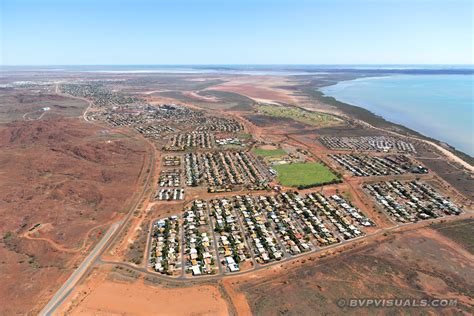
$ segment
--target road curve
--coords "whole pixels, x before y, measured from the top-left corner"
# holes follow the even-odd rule
[[[82,262],[79,266],[50,300],[47,305],[43,308],[39,314],[40,316],[52,315],[55,311],[67,297],[74,287],[84,275],[88,270],[88,268],[94,261],[103,248],[107,245],[107,243],[120,225],[122,221],[119,221],[111,226],[99,243],[98,243],[86,258]]]

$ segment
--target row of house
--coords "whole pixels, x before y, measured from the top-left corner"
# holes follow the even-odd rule
[[[250,251],[247,246],[242,232],[240,228],[239,220],[234,212],[232,203],[228,199],[222,198],[224,199],[214,199],[209,202],[210,212],[217,241],[218,251],[219,256],[222,260],[222,263],[226,269],[226,271],[233,272],[240,271],[240,263],[250,260]]]
[[[160,140],[163,136],[163,134],[176,132],[176,129],[171,127],[167,125],[159,124],[154,124],[152,125],[142,125],[136,126],[134,127],[136,131],[137,131],[146,137],[152,139],[156,140]]]
[[[158,190],[155,195],[155,199],[157,200],[166,201],[170,201],[183,200],[185,195],[185,190],[182,188],[169,188],[165,189],[158,189]]]
[[[280,240],[283,247],[288,254],[297,255],[312,250],[312,245],[310,241],[310,237],[304,233],[297,223],[291,219],[287,207],[278,201],[275,196],[261,196],[257,198],[258,207],[265,210],[267,219],[273,223],[273,228]]]
[[[261,264],[283,259],[284,255],[274,233],[273,232],[268,222],[262,209],[258,207],[253,199],[249,196],[235,196],[234,199],[235,206],[242,221],[246,237],[251,243],[252,250],[257,262]]]
[[[217,152],[197,153],[190,153],[185,155],[185,164],[186,184],[196,186],[206,181],[209,188],[217,189],[239,185],[246,185],[250,187],[255,187],[266,186],[268,182],[268,177],[264,171],[265,169],[258,160],[248,152],[240,151],[221,151]]]
[[[330,197],[333,200],[341,207],[340,210],[351,216],[354,219],[361,225],[365,227],[371,227],[375,226],[375,223],[370,219],[361,213],[361,211],[357,209],[349,202],[348,202],[343,198],[339,195],[334,195]]]
[[[164,150],[171,151],[183,151],[191,148],[210,149],[214,147],[215,143],[215,137],[213,133],[203,132],[190,132],[186,133],[180,133],[172,135],[169,139],[168,144],[164,148]]]
[[[224,273],[232,273],[251,267],[255,264],[264,264],[294,256],[336,243],[365,235],[364,229],[375,225],[370,219],[339,194],[327,197],[320,193],[309,193],[303,196],[293,190],[273,195],[239,195],[231,197],[210,199],[210,201],[196,200],[186,209],[182,218],[182,247],[184,251],[183,266],[186,272],[195,276],[206,274],[214,274],[216,270],[216,263],[220,261],[219,268],[223,267]],[[153,239],[157,242],[163,242],[160,247],[155,247],[155,256],[160,256],[167,247],[165,241],[169,238],[174,241],[177,235],[172,233],[171,237],[167,228],[176,227],[171,232],[179,231],[174,217],[155,223]],[[163,263],[155,265],[156,270],[162,272]]]
[[[164,274],[171,275],[178,271],[182,264],[180,252],[179,231],[179,220],[178,216],[173,216],[159,220],[153,224],[152,231],[150,262],[156,271]]]
[[[413,173],[426,173],[429,171],[422,166],[413,164],[409,158],[403,155],[375,156],[371,156],[360,154],[330,154],[329,156],[345,169],[350,171],[353,175],[362,177],[373,176],[398,175],[412,172]]]
[[[217,145],[221,146],[228,145],[242,145],[242,143],[240,139],[235,137],[229,137],[225,138],[220,138],[215,140]]]
[[[440,194],[433,188],[427,184],[420,181],[416,181],[402,182],[394,180],[372,184],[368,184],[364,185],[364,189],[371,195],[382,208],[386,210],[388,214],[396,220],[403,223],[408,222],[415,222],[419,220],[423,220],[441,217],[447,215],[459,215],[463,211],[453,203]]]
[[[181,165],[181,158],[182,157],[173,155],[171,156],[167,156],[163,157],[162,164],[165,167],[177,167]]]
[[[282,200],[293,215],[297,219],[307,236],[312,236],[313,239],[318,246],[327,246],[339,242],[339,241],[328,228],[323,219],[321,213],[323,208],[312,194],[309,194],[306,199],[294,192],[285,193],[284,191],[281,195]]]
[[[160,172],[159,182],[159,186],[164,187],[179,187],[181,183],[181,170],[179,169],[165,169]]]
[[[334,227],[336,227],[338,235],[343,239],[346,240],[361,236],[363,234],[354,224],[350,217],[346,216],[345,217],[345,213],[341,207],[339,207],[333,203],[331,203],[321,194],[316,193],[312,195],[322,206],[321,210],[324,215]]]
[[[172,134],[166,149],[173,151],[179,151],[194,147],[199,148],[211,148],[215,145],[213,132],[226,133],[232,133],[241,132],[245,127],[237,120],[232,118],[209,115],[203,111],[176,104],[164,104],[158,105],[150,104],[145,98],[134,96],[128,96],[112,90],[114,82],[106,80],[62,84],[60,88],[63,92],[78,97],[89,99],[94,107],[87,114],[87,120],[104,121],[113,126],[130,126],[140,133],[159,143],[165,135]]]
[[[382,152],[395,151],[410,153],[416,153],[415,146],[411,143],[394,137],[384,136],[352,136],[348,137],[330,136],[323,136],[319,138],[319,141],[329,149],[340,150],[374,151]]]
[[[218,132],[235,133],[239,132],[243,130],[243,125],[235,119],[231,118],[227,118],[221,117],[214,116],[210,117],[207,117],[205,124],[202,124],[196,128],[197,131],[211,131]]]
[[[213,239],[209,224],[207,206],[205,202],[201,200],[195,200],[189,208],[184,212],[183,219],[184,245],[186,260],[186,272],[190,273],[194,276],[198,276],[204,274],[215,274],[215,260]]]

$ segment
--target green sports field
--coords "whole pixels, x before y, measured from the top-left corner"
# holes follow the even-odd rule
[[[259,156],[266,157],[272,157],[283,156],[287,154],[283,149],[270,149],[270,150],[258,148],[254,148],[252,151],[254,154]]]
[[[291,164],[279,165],[274,167],[278,174],[278,179],[280,183],[285,186],[315,185],[327,183],[338,179],[338,177],[331,172],[327,167],[319,163],[295,163]]]

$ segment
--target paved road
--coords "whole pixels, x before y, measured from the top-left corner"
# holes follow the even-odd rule
[[[82,278],[91,269],[101,256],[117,239],[126,227],[126,223],[131,219],[133,213],[138,207],[150,184],[154,172],[155,160],[155,155],[154,148],[149,141],[145,139],[146,143],[150,145],[151,151],[151,155],[148,167],[143,166],[143,170],[149,169],[143,189],[140,193],[134,205],[133,205],[125,218],[112,225],[102,239],[63,285],[43,309],[40,313],[40,315],[52,315],[55,311],[68,296],[72,292],[74,288]],[[87,120],[87,112],[93,104],[93,102],[84,98],[75,97],[67,95],[70,97],[87,101],[89,105],[82,116],[85,121],[96,125],[102,127],[102,126],[94,122]],[[54,91],[60,95],[61,95],[57,84]]]
[[[134,270],[148,276],[172,283],[201,282],[205,282],[231,276],[237,276],[250,274],[265,269],[288,262],[300,259],[316,254],[325,252],[332,249],[339,248],[352,244],[357,241],[366,240],[372,240],[386,233],[407,230],[414,230],[427,227],[432,223],[436,223],[446,221],[452,221],[469,218],[472,218],[474,210],[465,210],[465,213],[458,216],[450,216],[413,223],[398,224],[394,226],[386,228],[383,228],[375,232],[348,240],[344,240],[339,243],[334,244],[321,248],[319,248],[280,260],[271,262],[264,265],[259,265],[248,270],[233,273],[225,274],[206,275],[195,277],[170,277],[157,272],[148,270],[146,267],[140,267],[130,263],[103,260],[99,260],[98,264],[114,265]]]
[[[100,257],[116,240],[120,235],[121,232],[126,228],[126,224],[130,219],[134,211],[138,206],[150,183],[151,176],[153,172],[152,170],[148,175],[144,189],[141,193],[135,204],[127,215],[125,219],[119,221],[112,225],[99,243],[94,248],[91,252],[83,261],[70,277],[57,292],[40,313],[39,315],[53,315],[57,308],[62,304],[82,278],[94,265]],[[154,153],[152,152],[151,166],[154,166]]]
[[[126,227],[126,223],[130,220],[134,212],[137,208],[142,200],[145,193],[150,184],[154,172],[155,158],[154,152],[152,149],[149,165],[150,172],[148,172],[145,185],[143,190],[140,194],[130,211],[124,219],[119,221],[112,225],[102,239],[63,285],[43,309],[40,313],[40,315],[53,315],[57,308],[62,304],[82,278],[95,264],[100,257],[117,239]],[[148,169],[145,166],[144,170]]]
[[[59,84],[57,82],[55,85],[55,92],[57,95],[64,96],[70,98],[81,100],[87,102],[88,104],[87,108],[84,111],[82,115],[82,118],[87,122],[91,123],[92,122],[87,119],[87,113],[93,105],[93,101],[86,98],[75,96],[66,93],[62,93],[59,88]]]
[[[52,315],[56,309],[57,309],[83,276],[84,276],[87,271],[89,267],[94,261],[107,244],[111,237],[123,221],[119,221],[111,226],[102,239],[94,248],[86,258],[85,258],[80,265],[56,293],[46,306],[42,310],[39,315]]]
[[[224,273],[224,269],[221,262],[222,259],[219,253],[219,248],[218,243],[214,229],[213,219],[211,218],[210,211],[210,207],[208,201],[206,201],[206,214],[209,221],[209,226],[211,231],[215,253],[215,257],[216,257],[219,274],[223,274]]]

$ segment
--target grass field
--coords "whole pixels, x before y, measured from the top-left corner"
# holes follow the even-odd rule
[[[280,183],[285,186],[304,186],[317,185],[327,183],[338,180],[338,177],[331,172],[327,167],[319,163],[292,163],[294,164],[279,165],[274,167],[278,174],[278,179]]]
[[[252,139],[252,135],[248,133],[242,133],[237,135],[238,137],[238,138],[247,140],[248,139]]]
[[[290,107],[286,107],[267,105],[258,106],[258,110],[264,114],[276,117],[289,118],[299,122],[314,126],[323,127],[333,126],[338,125],[342,123],[342,121],[334,116],[325,113],[305,111],[305,110],[298,108]]]
[[[252,152],[258,156],[267,157],[274,157],[283,156],[287,154],[283,149],[268,149],[270,150],[259,148],[255,148],[251,150],[253,151]]]

